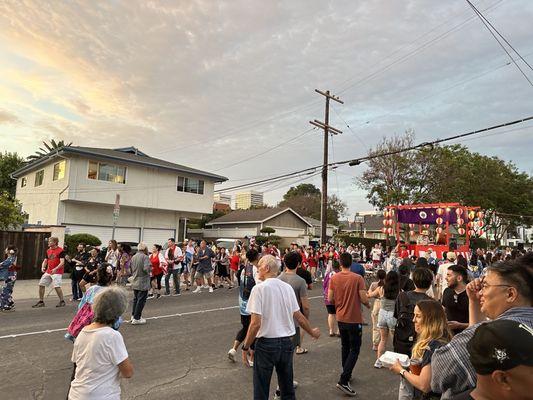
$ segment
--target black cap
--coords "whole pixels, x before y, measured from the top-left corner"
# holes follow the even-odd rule
[[[467,346],[471,362],[476,372],[481,375],[487,375],[497,370],[504,371],[514,368],[521,365],[529,366],[533,366],[533,328],[524,323],[512,320],[501,319],[479,325]]]

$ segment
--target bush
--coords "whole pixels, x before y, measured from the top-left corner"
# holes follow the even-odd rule
[[[77,246],[79,243],[84,243],[89,246],[98,246],[102,244],[99,238],[93,235],[89,234],[81,233],[82,234],[65,235],[65,243],[68,248],[67,250],[70,255],[75,255]]]
[[[349,236],[349,235],[340,234],[335,236],[335,239],[341,242],[344,242],[346,246],[351,245],[349,244],[357,245],[360,243],[366,247],[367,249],[372,247],[376,244],[380,243],[385,246],[388,245],[387,240],[383,239],[366,238]]]
[[[261,246],[267,242],[269,238],[265,236],[259,235],[254,237],[257,245]]]
[[[274,245],[278,247],[282,239],[280,236],[274,235],[269,235],[271,236],[267,237],[267,242]]]
[[[274,228],[270,227],[265,227],[261,229],[260,232],[263,233],[267,234],[269,236],[274,233],[276,232]]]

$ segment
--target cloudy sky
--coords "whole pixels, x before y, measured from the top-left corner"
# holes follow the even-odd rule
[[[533,115],[533,89],[477,18],[464,0],[344,1],[305,0],[297,1],[206,0],[202,1],[44,1],[0,0],[0,150],[16,151],[25,156],[34,152],[41,140],[63,139],[76,145],[104,147],[136,146],[152,156],[229,176],[228,186],[314,166],[322,163],[322,136],[318,130],[310,130],[309,119],[324,119],[324,100],[313,89],[330,90],[344,100],[344,105],[333,103],[330,124],[345,132],[330,141],[330,160],[338,161],[363,155],[382,138],[414,128],[418,141],[426,141]],[[532,0],[475,0],[480,9],[526,59],[533,64]],[[474,150],[515,162],[519,168],[533,174],[533,122],[514,129],[496,131],[461,142]],[[371,209],[363,193],[353,183],[364,167],[343,167],[330,174],[330,193],[338,193],[349,205],[350,213]],[[273,205],[295,180],[257,187]],[[319,176],[305,180],[319,185]],[[533,81],[533,72],[525,69]]]

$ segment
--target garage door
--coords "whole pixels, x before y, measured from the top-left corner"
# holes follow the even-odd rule
[[[142,241],[148,245],[149,248],[152,244],[157,244],[164,245],[169,238],[175,238],[175,230],[167,229],[162,229],[144,228],[143,231],[143,237]]]
[[[93,235],[99,238],[103,246],[107,246],[108,241],[112,238],[112,228],[110,227],[95,226],[77,225],[67,225],[66,233],[71,235],[84,233]]]
[[[132,242],[137,243],[139,242],[140,234],[140,229],[138,228],[127,228],[117,227],[115,231],[115,240],[117,240],[117,242]]]

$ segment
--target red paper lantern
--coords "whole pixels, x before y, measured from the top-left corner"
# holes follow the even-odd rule
[[[441,227],[437,227],[436,229],[436,233],[439,234],[441,234],[443,232],[443,228]]]
[[[392,235],[394,231],[395,230],[391,227],[387,228],[387,233],[390,235]]]
[[[386,226],[387,225],[387,221],[389,220],[385,219],[383,221],[383,225]]]
[[[443,224],[444,220],[443,222],[443,218],[439,217],[437,218],[436,219],[436,223],[439,225]]]
[[[382,228],[382,232],[386,234],[387,233],[387,229],[388,228],[384,227]]]
[[[480,221],[477,222],[477,226],[480,228],[482,228],[484,226],[484,222],[480,220]]]
[[[461,227],[460,226],[457,230],[459,235],[464,235],[465,233],[465,229]]]
[[[475,234],[474,230],[468,230],[468,235],[470,236],[474,236]]]
[[[481,211],[480,210],[477,214],[477,216],[480,220],[481,219],[484,217],[484,213]]]
[[[414,236],[415,235],[415,231],[414,230],[410,230],[409,232],[410,236]]]
[[[429,224],[425,224],[422,226],[426,229],[429,229]]]
[[[464,220],[460,218],[458,218],[456,222],[457,222],[457,225],[462,225],[464,224]]]
[[[409,228],[413,229],[415,226],[415,224],[411,223],[409,224]]]
[[[457,209],[455,211],[458,216],[462,215],[463,213],[463,209],[459,208],[455,208]]]
[[[393,218],[392,217],[396,214],[395,213],[394,209],[390,209],[389,212],[389,217]]]
[[[389,211],[385,211],[383,215],[384,215],[385,218],[388,218],[389,216]]]
[[[484,231],[483,230],[479,230],[478,232],[478,236],[482,236],[484,233]]]
[[[469,228],[472,228],[473,226],[473,222],[471,221],[470,220],[467,224],[468,229]]]
[[[439,207],[439,208],[436,209],[436,214],[440,216],[444,214],[444,209]]]

